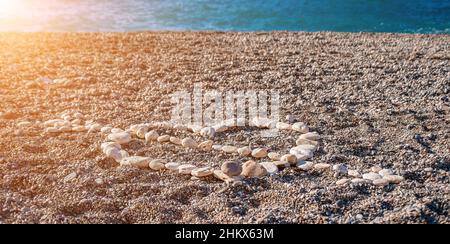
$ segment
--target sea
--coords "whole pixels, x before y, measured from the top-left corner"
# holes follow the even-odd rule
[[[0,31],[27,32],[45,31],[68,32],[117,32],[170,30],[175,31],[302,31],[369,32],[418,33],[445,34],[450,34],[450,0],[0,0]]]

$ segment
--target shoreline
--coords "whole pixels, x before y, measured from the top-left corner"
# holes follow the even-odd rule
[[[450,34],[347,33],[343,32],[165,32],[96,33],[0,33],[0,187],[0,223],[450,223],[448,200],[450,196],[450,104],[449,100]],[[192,181],[189,177],[120,167],[98,149],[104,138],[91,134],[72,134],[46,135],[37,124],[19,131],[17,124],[24,121],[44,121],[55,118],[66,112],[80,111],[91,119],[120,128],[147,121],[164,121],[170,118],[170,94],[180,89],[191,89],[196,82],[203,82],[207,88],[228,90],[275,89],[281,91],[282,119],[291,114],[297,121],[304,122],[323,136],[318,153],[312,160],[316,163],[345,164],[361,172],[376,166],[392,169],[406,179],[401,184],[382,188],[369,185],[339,187],[332,172],[302,172],[292,168],[281,171],[276,177],[245,180],[243,185],[227,187],[214,180]],[[238,158],[224,154],[188,153],[170,145],[147,145],[137,142],[126,147],[133,154],[174,161],[217,166],[224,161]],[[282,148],[295,143],[296,136],[286,133],[279,138],[262,139],[249,128],[215,138],[221,143]],[[63,84],[29,84],[40,77],[70,80]]]

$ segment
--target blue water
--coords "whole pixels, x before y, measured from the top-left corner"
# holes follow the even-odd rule
[[[0,31],[131,31],[154,30],[208,30],[231,31],[270,31],[275,30],[310,31],[381,32],[430,33],[443,33],[450,34],[450,0],[291,0],[0,0]],[[15,4],[4,4],[9,1]]]

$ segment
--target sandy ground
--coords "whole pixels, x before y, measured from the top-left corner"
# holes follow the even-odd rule
[[[100,34],[0,34],[0,223],[449,223],[450,181],[450,35],[357,34],[337,33],[281,33],[158,33]],[[295,169],[284,170],[278,176],[244,181],[244,185],[227,187],[216,180],[193,181],[187,176],[120,167],[113,161],[104,157],[97,147],[104,139],[96,134],[62,134],[54,136],[43,134],[42,129],[35,126],[19,131],[16,124],[21,121],[43,121],[55,118],[66,111],[79,111],[98,121],[124,127],[133,123],[168,120],[171,114],[170,94],[180,89],[191,89],[195,82],[203,82],[206,88],[241,90],[256,89],[278,89],[281,93],[282,117],[291,114],[299,121],[304,121],[323,135],[322,146],[313,161],[333,164],[344,163],[363,172],[374,166],[389,167],[406,178],[401,184],[384,187],[366,186],[336,186],[333,173],[315,171],[306,173]],[[216,165],[232,157],[223,154],[189,153],[169,145],[146,145],[136,140],[127,147],[133,153],[167,160]],[[286,133],[277,138],[265,139],[252,131],[243,129],[215,138],[218,143],[232,143],[240,145],[265,145],[272,149],[286,148],[295,142],[296,136]],[[26,82],[40,77],[66,78],[72,81],[66,84],[35,86]],[[72,173],[78,175],[72,181],[65,178]],[[96,183],[96,179],[103,179],[103,184]]]

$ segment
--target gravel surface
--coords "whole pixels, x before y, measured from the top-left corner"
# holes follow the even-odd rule
[[[154,32],[156,33],[28,34],[0,33],[0,223],[450,223],[450,35],[359,34],[339,33],[192,33]],[[282,119],[289,115],[296,120],[304,122],[322,135],[321,146],[313,159],[314,163],[343,164],[364,174],[374,166],[389,168],[406,179],[401,184],[382,187],[370,185],[336,185],[338,178],[331,171],[287,169],[272,177],[245,180],[242,185],[227,186],[212,178],[200,181],[191,180],[188,176],[122,167],[101,153],[99,146],[105,139],[97,134],[80,133],[46,134],[34,122],[56,118],[66,111],[78,111],[99,122],[124,128],[134,123],[169,120],[171,115],[170,94],[180,89],[191,89],[196,82],[203,82],[204,89],[239,90],[277,89],[281,93]],[[148,145],[134,140],[126,148],[134,154],[194,164],[220,167],[221,163],[236,157],[218,153],[191,153],[173,145]],[[285,131],[278,138],[262,138],[256,131],[244,128],[220,136],[214,140],[221,144],[266,146],[274,150],[291,146],[298,137]],[[33,82],[41,77],[69,80],[59,85]],[[33,121],[31,126],[18,129],[18,122]]]

